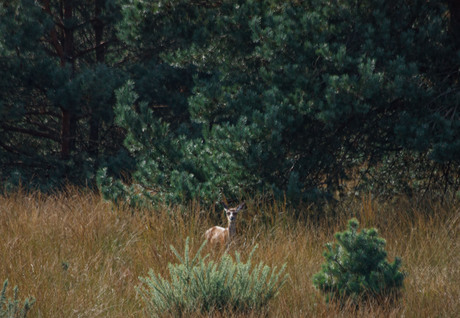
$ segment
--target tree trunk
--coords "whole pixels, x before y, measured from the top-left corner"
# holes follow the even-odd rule
[[[71,152],[75,146],[76,120],[73,110],[62,107],[62,119],[61,142],[61,155],[62,159],[69,159]],[[61,66],[64,67],[70,63],[72,67],[72,74],[74,71],[74,31],[73,27],[65,26],[65,22],[69,22],[73,16],[73,5],[72,0],[66,0],[64,3],[64,43],[63,56],[61,56]]]
[[[104,24],[101,19],[102,8],[104,4],[104,0],[95,0],[95,16],[93,22],[93,27],[95,34],[95,47],[96,59],[97,63],[105,63],[105,49],[103,45],[102,46],[103,40]],[[100,116],[93,109],[91,113],[90,123],[89,146],[88,153],[93,157],[97,157],[99,149],[99,136]]]
[[[458,0],[448,0],[450,15],[450,30],[453,34],[453,35],[457,37],[460,36],[460,1]]]

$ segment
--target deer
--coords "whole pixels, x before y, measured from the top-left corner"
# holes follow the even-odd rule
[[[219,226],[214,226],[207,230],[204,235],[207,240],[212,243],[229,244],[236,235],[236,217],[239,212],[246,204],[243,202],[235,208],[230,208],[224,203],[222,203],[226,216],[228,220],[228,227],[224,228]]]

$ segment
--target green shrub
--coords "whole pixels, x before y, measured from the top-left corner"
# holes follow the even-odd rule
[[[342,300],[351,300],[357,303],[357,301],[373,298],[378,300],[388,296],[397,296],[399,291],[403,285],[404,274],[399,271],[401,264],[401,259],[396,257],[394,262],[390,263],[386,260],[387,254],[384,248],[386,243],[384,239],[379,236],[377,230],[373,228],[369,229],[363,229],[358,233],[357,231],[359,224],[356,219],[351,219],[348,223],[348,230],[334,234],[337,241],[335,244],[329,243],[326,245],[327,249],[324,253],[326,261],[322,266],[322,270],[313,277],[314,286],[326,294],[326,300],[328,301],[332,298]]]
[[[179,316],[196,312],[209,313],[215,310],[222,311],[245,312],[251,310],[260,310],[276,295],[287,279],[287,274],[283,275],[286,265],[284,264],[278,272],[276,266],[272,269],[261,262],[257,266],[251,267],[251,259],[256,247],[251,252],[246,263],[242,262],[240,254],[235,252],[235,262],[230,255],[224,254],[219,261],[206,261],[209,254],[202,258],[200,253],[206,242],[202,245],[193,258],[189,257],[189,241],[187,238],[183,257],[171,246],[172,250],[180,262],[179,264],[169,264],[170,281],[150,270],[148,277],[140,278],[142,284],[137,289],[147,306],[147,310],[152,316],[167,315]]]
[[[8,283],[8,280],[6,280],[3,285],[0,297],[0,318],[15,318],[26,317],[27,314],[35,301],[34,299],[26,299],[21,308],[20,304],[20,300],[18,298],[18,288],[14,286],[14,292],[13,299],[6,298],[6,291]]]

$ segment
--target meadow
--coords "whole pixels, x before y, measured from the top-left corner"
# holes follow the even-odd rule
[[[238,216],[238,239],[230,249],[240,251],[244,257],[258,244],[253,260],[257,264],[260,260],[271,266],[287,263],[288,280],[268,309],[268,317],[455,317],[460,311],[460,205],[458,200],[427,200],[416,203],[414,199],[396,198],[391,201],[380,201],[367,196],[345,200],[339,205],[320,210],[308,206],[292,209],[282,202],[269,203],[259,198],[247,201],[247,208]],[[0,280],[9,279],[9,286],[18,286],[21,300],[31,295],[37,299],[28,317],[145,317],[142,300],[136,293],[135,287],[139,285],[139,276],[145,277],[150,269],[167,276],[167,263],[177,261],[170,249],[171,244],[181,252],[188,236],[194,252],[202,244],[204,231],[212,225],[227,225],[221,206],[206,209],[193,202],[188,207],[169,206],[148,210],[116,207],[102,199],[99,194],[86,190],[69,188],[64,191],[49,195],[21,190],[0,196],[0,256]],[[334,240],[334,233],[345,229],[347,220],[355,216],[363,227],[376,227],[387,242],[386,248],[390,261],[397,255],[403,259],[402,269],[408,274],[401,299],[395,303],[378,305],[369,303],[359,308],[327,304],[321,294],[313,287],[312,276],[319,271],[324,259],[322,255],[325,243]],[[216,259],[224,251],[208,244],[204,251]],[[245,316],[258,317],[260,313],[252,312]],[[238,316],[231,313],[226,313],[221,316]],[[12,287],[7,294],[12,296]]]

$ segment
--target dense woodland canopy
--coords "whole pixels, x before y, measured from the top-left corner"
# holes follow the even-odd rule
[[[241,1],[171,0],[165,1],[116,0],[2,0],[0,8],[0,179],[7,188],[20,184],[52,189],[67,183],[97,185],[111,199],[184,201],[195,197],[206,203],[214,202],[224,194],[230,199],[257,191],[283,196],[294,202],[323,198],[337,192],[370,191],[383,195],[458,191],[460,183],[460,83],[460,2],[453,0],[324,0],[286,1],[267,0]]]

